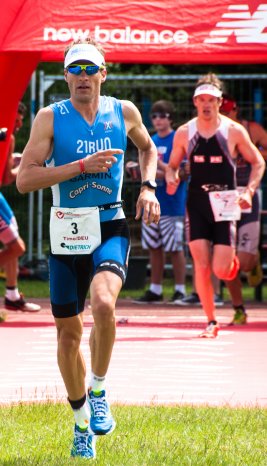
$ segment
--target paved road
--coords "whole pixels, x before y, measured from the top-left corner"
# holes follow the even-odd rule
[[[172,306],[142,307],[120,300],[117,311],[117,336],[108,377],[108,388],[110,402],[132,403],[185,403],[219,405],[226,403],[231,406],[245,405],[254,406],[267,406],[267,376],[266,365],[267,343],[267,309],[255,307],[249,311],[249,322],[247,326],[236,328],[227,326],[232,314],[231,309],[226,306],[218,310],[218,317],[221,327],[219,337],[214,340],[199,339],[198,335],[205,325],[205,319],[200,309],[178,309]],[[0,349],[1,355],[0,380],[0,402],[54,399],[65,400],[65,391],[56,361],[56,330],[51,316],[48,302],[42,302],[43,308],[40,313],[33,315],[9,312],[8,320],[0,325]],[[85,320],[85,329],[82,348],[88,360],[87,343],[92,322],[89,308]],[[121,319],[128,322],[120,323]]]

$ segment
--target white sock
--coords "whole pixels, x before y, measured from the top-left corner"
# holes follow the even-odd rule
[[[5,295],[6,298],[12,301],[16,301],[16,300],[20,299],[20,294],[17,287],[12,289],[6,288]]]
[[[183,284],[176,284],[175,287],[175,291],[178,291],[184,294],[186,294],[185,285]]]
[[[162,285],[151,283],[150,287],[150,291],[158,295],[161,295],[162,293]]]
[[[82,429],[84,429],[88,428],[90,421],[90,410],[87,402],[85,402],[83,406],[81,408],[77,409],[73,409],[75,419],[75,423]]]
[[[91,378],[89,386],[90,391],[93,391],[97,392],[101,391],[105,389],[105,376],[102,376],[102,377],[95,375],[92,371],[91,374]]]

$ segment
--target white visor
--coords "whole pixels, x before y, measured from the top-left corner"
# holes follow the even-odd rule
[[[199,86],[195,89],[194,96],[195,97],[205,94],[213,96],[218,98],[222,97],[222,91],[221,91],[215,86],[211,84],[204,84]]]
[[[64,68],[67,68],[71,64],[75,62],[77,63],[80,61],[87,61],[92,63],[98,66],[104,65],[105,61],[103,55],[98,51],[96,47],[90,44],[76,44],[67,52],[64,63]]]

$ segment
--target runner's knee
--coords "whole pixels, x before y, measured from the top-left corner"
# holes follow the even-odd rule
[[[115,305],[113,296],[108,293],[104,295],[99,295],[95,297],[93,302],[91,301],[92,310],[92,314],[95,320],[101,320],[102,322],[107,320],[109,321],[113,319],[114,315]]]
[[[195,267],[195,271],[196,275],[200,275],[202,279],[207,280],[209,280],[211,276],[211,267],[209,263],[204,262],[199,264],[196,266],[194,263]]]
[[[217,265],[213,267],[213,272],[215,276],[219,279],[224,280],[229,274],[229,273],[231,266],[232,262],[233,261],[229,262],[226,261],[225,263],[217,264]]]
[[[67,352],[74,353],[78,351],[80,346],[82,336],[82,332],[66,327],[62,327],[57,329],[58,339],[58,345],[61,351],[65,351]]]

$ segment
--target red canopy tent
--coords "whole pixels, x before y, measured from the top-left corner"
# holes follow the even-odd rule
[[[9,0],[2,8],[0,20],[0,127],[9,127],[9,137],[13,127],[18,101],[22,98],[31,76],[39,62],[52,61],[63,61],[63,51],[66,44],[79,37],[85,37],[89,33],[102,43],[107,53],[105,58],[108,62],[176,64],[181,63],[195,64],[212,63],[220,64],[267,63],[267,3],[263,3],[259,0],[214,0],[210,2],[203,0],[129,0],[124,3],[119,0],[102,0],[98,2],[91,0]],[[0,180],[3,172],[9,139],[4,143],[0,142]]]

